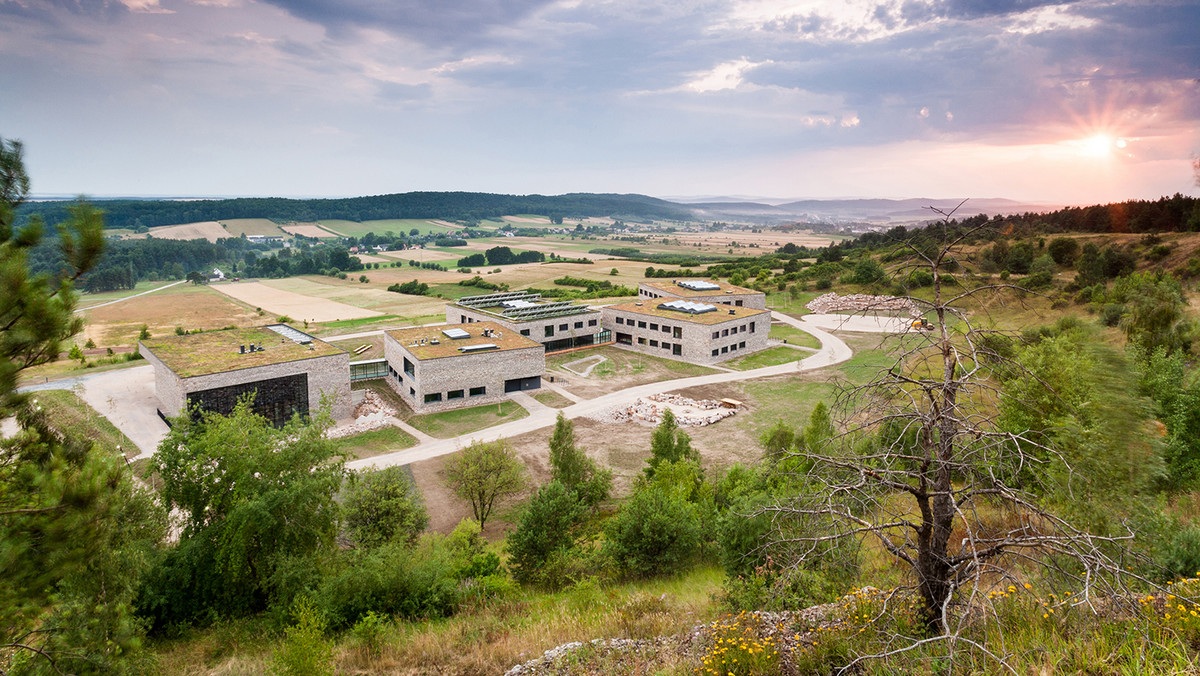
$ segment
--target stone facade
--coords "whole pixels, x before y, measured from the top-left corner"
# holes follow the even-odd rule
[[[661,298],[666,300],[679,299],[711,304],[730,305],[758,309],[766,309],[765,293],[719,281],[703,280],[721,288],[712,290],[694,290],[681,287],[673,280],[639,282],[639,300],[648,301]]]
[[[533,340],[541,344],[549,351],[593,343],[588,341],[603,330],[601,311],[589,307],[587,312],[559,317],[522,321],[515,321],[484,311],[450,304],[446,306],[446,321],[451,324],[464,324],[480,322],[494,322]],[[575,344],[565,344],[568,340]]]
[[[345,352],[260,366],[228,370],[210,374],[181,378],[173,371],[144,344],[139,344],[139,352],[154,366],[156,390],[160,412],[167,417],[178,416],[185,408],[188,394],[220,388],[250,384],[288,376],[305,375],[307,379],[307,389],[309,412],[316,409],[324,396],[331,398],[332,414],[336,420],[348,417],[351,411],[349,371],[349,354]]]
[[[603,308],[603,326],[614,334],[617,346],[647,354],[699,364],[713,364],[767,348],[771,314],[767,311],[748,308],[721,308],[714,313],[695,315],[679,312],[657,310],[658,301],[640,303],[627,303]]]
[[[462,342],[467,344],[485,339],[479,336],[484,327],[502,332],[502,339],[490,341],[498,348],[476,353],[442,352],[442,356],[431,356],[412,344],[420,329],[411,329],[385,332],[384,353],[390,369],[386,381],[416,413],[428,413],[507,400],[509,391],[522,391],[540,388],[545,368],[545,349],[535,341],[524,338],[507,327],[495,322],[469,322],[423,329],[430,335],[449,329],[457,328],[470,332],[473,338]],[[441,341],[452,346],[456,344],[443,337]]]

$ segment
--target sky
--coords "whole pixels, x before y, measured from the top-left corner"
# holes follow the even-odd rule
[[[527,194],[610,192],[660,196],[1009,198],[1051,204],[1088,204],[1200,191],[1192,164],[1200,152],[1200,1],[1146,0],[1045,3],[1038,0],[0,0],[0,137],[22,140],[34,194],[182,196],[353,196],[424,190],[456,190]]]

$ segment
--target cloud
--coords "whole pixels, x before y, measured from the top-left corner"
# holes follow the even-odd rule
[[[738,88],[743,82],[743,74],[770,61],[755,63],[743,58],[720,64],[708,71],[696,74],[693,78],[681,86],[680,89],[699,93],[718,91]]]

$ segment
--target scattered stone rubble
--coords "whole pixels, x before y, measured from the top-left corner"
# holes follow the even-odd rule
[[[706,636],[715,623],[694,626],[690,631],[672,636],[662,636],[644,639],[594,639],[588,642],[571,642],[548,650],[541,656],[511,668],[503,676],[539,676],[562,673],[561,663],[570,664],[569,655],[584,646],[591,646],[594,657],[603,654],[608,664],[616,653],[658,652],[667,648],[682,656],[702,654],[711,639]],[[834,602],[797,611],[759,612],[747,613],[747,619],[752,619],[781,646],[793,649],[800,644],[811,645],[809,636],[819,627],[828,629],[836,618],[840,603]],[[799,626],[808,628],[801,634],[797,635],[794,629]]]
[[[354,409],[352,413],[353,422],[330,429],[326,434],[326,438],[340,438],[395,425],[397,411],[373,391],[367,390],[364,395],[363,400]]]
[[[812,299],[806,306],[811,312],[821,314],[846,311],[857,312],[892,311],[905,311],[914,317],[922,316],[910,299],[891,296],[879,296],[863,294],[853,294],[842,296],[836,293],[831,292]]]
[[[736,409],[723,407],[720,402],[712,400],[695,400],[675,394],[655,394],[644,398],[638,398],[633,404],[615,407],[599,413],[595,418],[601,422],[610,423],[639,422],[650,424],[657,424],[661,422],[663,409],[670,407],[675,415],[678,424],[682,427],[696,427],[710,425],[736,414]]]

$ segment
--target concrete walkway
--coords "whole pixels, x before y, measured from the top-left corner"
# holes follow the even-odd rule
[[[732,371],[652,383],[629,388],[577,403],[559,410],[569,419],[591,415],[612,407],[631,404],[638,398],[696,386],[739,381],[769,376],[794,374],[826,367],[847,361],[852,357],[852,351],[841,339],[816,326],[816,322],[807,322],[773,312],[775,318],[814,335],[822,344],[821,350],[803,360],[745,371]],[[396,465],[403,465],[455,452],[475,441],[489,442],[518,435],[553,425],[558,410],[548,409],[544,411],[532,412],[527,418],[499,425],[456,438],[433,441],[392,453],[346,463],[352,469],[378,468]],[[880,329],[864,328],[869,331]]]

